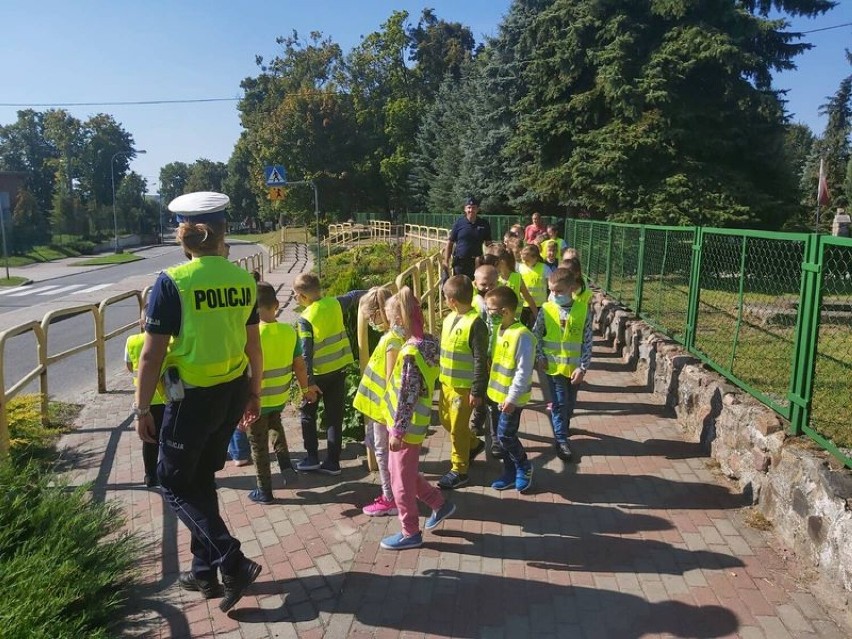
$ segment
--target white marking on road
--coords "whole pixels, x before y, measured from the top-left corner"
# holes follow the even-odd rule
[[[90,287],[82,290],[76,291],[69,294],[73,295],[92,292],[105,288],[113,284],[111,283],[105,283],[107,284],[102,284]]]
[[[25,296],[28,295],[38,294],[44,291],[48,291],[52,289],[58,288],[58,285],[48,285],[50,286],[35,287],[37,288],[28,287],[24,290],[9,295],[9,297]]]
[[[47,292],[43,293],[39,293],[39,295],[52,295],[61,293],[69,291],[78,288],[85,285],[75,284],[73,285],[69,285]]]

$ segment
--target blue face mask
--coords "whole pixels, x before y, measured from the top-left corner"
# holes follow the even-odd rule
[[[572,299],[571,295],[566,294],[562,294],[558,295],[553,293],[552,297],[552,301],[558,305],[565,306],[571,303]]]

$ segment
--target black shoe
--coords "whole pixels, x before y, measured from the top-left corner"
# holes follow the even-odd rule
[[[469,479],[468,474],[461,474],[454,471],[450,471],[442,477],[437,483],[438,487],[444,489],[456,489],[468,483]]]
[[[154,488],[160,486],[158,478],[156,474],[146,474],[144,477],[144,485],[149,488]]]
[[[563,442],[557,442],[556,447],[557,452],[557,456],[561,459],[565,461],[569,461],[572,459],[573,453],[567,441]]]
[[[320,473],[335,476],[340,475],[342,471],[339,463],[333,463],[328,461],[324,461],[320,466],[318,470]]]
[[[244,557],[241,562],[237,571],[234,575],[223,575],[224,597],[218,606],[222,612],[226,612],[232,608],[243,596],[247,588],[254,582],[261,572],[261,566],[255,562],[249,559]]]
[[[491,457],[495,459],[503,459],[505,456],[505,452],[499,444],[495,442],[491,444],[490,453]]]
[[[479,455],[485,450],[486,446],[485,442],[482,440],[478,440],[476,447],[470,450],[469,457],[469,461],[472,462]]]
[[[178,580],[179,586],[184,590],[196,592],[200,592],[204,598],[209,599],[223,596],[223,588],[221,583],[214,578],[213,580],[205,580],[199,579],[190,571],[180,573]]]

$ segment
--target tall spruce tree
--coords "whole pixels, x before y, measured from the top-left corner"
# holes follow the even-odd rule
[[[781,100],[771,86],[772,72],[792,68],[794,57],[810,45],[798,42],[798,34],[787,32],[784,18],[769,18],[770,11],[811,17],[829,10],[835,3],[825,0],[654,0],[646,3],[629,0],[558,0],[538,14],[523,36],[529,55],[522,74],[529,91],[513,106],[518,119],[517,133],[508,144],[507,156],[518,167],[521,184],[543,201],[589,211],[598,217],[655,223],[778,226],[795,210],[796,191],[783,155],[785,117]]]

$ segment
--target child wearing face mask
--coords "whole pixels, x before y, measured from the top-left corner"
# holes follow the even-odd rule
[[[320,397],[319,401],[311,403],[304,402],[300,408],[300,418],[306,457],[296,464],[296,470],[301,472],[318,471],[325,474],[336,475],[341,474],[340,457],[342,445],[342,426],[344,414],[346,371],[354,362],[344,322],[344,313],[365,294],[364,290],[351,291],[341,296],[323,296],[319,279],[314,273],[301,273],[294,280],[293,289],[296,303],[304,308],[298,321],[298,332],[307,369],[309,385],[318,387]],[[327,432],[328,451],[326,460],[320,464],[318,453],[317,413],[320,400],[324,406],[324,421]]]
[[[551,297],[542,307],[534,325],[533,332],[537,339],[537,360],[540,366],[544,367],[552,401],[550,415],[558,457],[566,461],[571,460],[572,452],[569,443],[569,426],[576,402],[578,389],[583,380],[591,360],[593,339],[592,326],[592,314],[590,310],[591,292],[585,287],[579,265],[576,260],[570,260],[551,274],[548,281]]]
[[[496,267],[497,261],[497,255],[487,254],[484,258],[493,258],[494,264],[481,264],[474,273],[474,293],[472,301],[472,307],[479,312],[480,317],[485,323],[489,333],[489,344],[488,348],[489,362],[492,347],[493,327],[489,318],[485,302],[485,295],[491,290],[497,286],[498,275]],[[483,404],[473,407],[471,422],[471,429],[474,434],[482,436],[485,432],[485,425],[488,415],[487,407]],[[502,455],[502,450],[496,440],[492,440],[491,455]]]
[[[363,508],[363,513],[369,516],[391,516],[397,514],[388,467],[388,432],[387,415],[385,407],[386,381],[392,373],[403,341],[402,337],[392,330],[385,312],[385,305],[392,296],[390,289],[382,287],[373,287],[359,301],[359,312],[362,318],[369,323],[370,328],[383,334],[374,350],[365,369],[353,403],[354,408],[364,414],[368,436],[372,433],[372,444],[379,470],[381,493],[374,501]]]
[[[456,506],[443,498],[440,490],[428,483],[418,469],[420,449],[431,422],[433,392],[439,371],[439,344],[433,336],[424,332],[423,317],[419,302],[408,287],[402,287],[397,295],[391,297],[386,306],[386,315],[393,329],[405,342],[400,350],[392,375],[388,378],[386,407],[388,412],[390,460],[389,467],[393,493],[402,529],[400,533],[385,537],[380,544],[382,548],[394,551],[422,546],[422,535],[419,524],[418,499],[433,509],[424,526],[430,531],[455,512]]]

